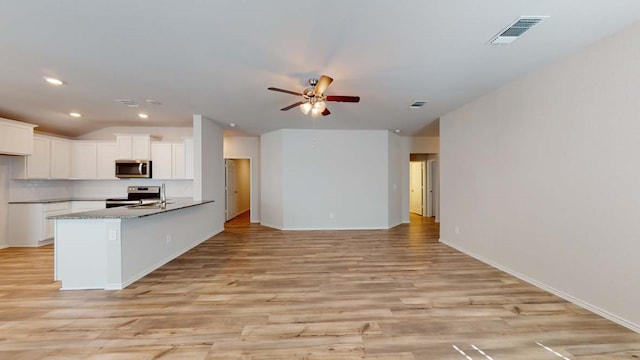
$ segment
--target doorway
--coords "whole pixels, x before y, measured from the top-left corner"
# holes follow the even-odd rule
[[[425,167],[425,163],[422,161],[410,161],[410,212],[419,215],[424,215],[424,203]]]
[[[410,192],[409,196],[410,212],[425,217],[435,217],[435,221],[439,222],[438,199],[439,188],[438,179],[438,158],[437,154],[410,154],[410,186],[409,188]]]
[[[251,186],[251,159],[235,159],[225,159],[225,220],[228,221],[233,219],[242,214],[248,213],[250,210]]]

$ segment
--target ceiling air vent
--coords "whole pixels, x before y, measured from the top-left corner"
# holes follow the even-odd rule
[[[549,16],[522,16],[515,21],[500,32],[495,37],[490,40],[489,44],[498,45],[503,45],[512,43],[514,41],[527,31],[535,26],[547,18]]]
[[[424,106],[427,102],[428,101],[416,101],[409,106],[411,108],[420,108]]]
[[[139,103],[138,105],[135,101],[128,99],[119,99],[115,101],[121,104],[125,105],[129,107],[139,107]]]

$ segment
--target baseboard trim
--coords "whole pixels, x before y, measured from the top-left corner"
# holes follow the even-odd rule
[[[545,284],[527,276],[474,253],[440,238],[439,241],[444,244],[495,268],[500,270],[541,289],[551,293],[565,300],[592,312],[633,331],[640,334],[640,325],[627,320],[619,316],[573,296],[546,284]]]

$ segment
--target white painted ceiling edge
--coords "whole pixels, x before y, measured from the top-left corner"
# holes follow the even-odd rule
[[[231,134],[257,135],[283,128],[300,129],[401,129],[401,135],[438,136],[438,117],[497,87],[556,61],[639,20],[640,2],[636,0],[494,0],[490,2],[473,0],[325,1],[312,7],[291,0],[267,1],[117,0],[97,2],[62,0],[53,2],[4,1],[0,5],[0,46],[2,50],[0,80],[0,116],[37,124],[40,130],[74,138],[108,126],[191,126],[192,114],[202,114],[224,125],[238,124]],[[285,112],[278,110],[299,100],[295,96],[266,90],[271,86],[302,92],[308,79],[325,73],[336,79],[326,92],[330,95],[358,95],[361,103],[329,103],[331,115],[313,120],[296,109]],[[550,17],[510,45],[498,46],[486,44],[501,30],[522,15],[541,15]],[[55,88],[42,81],[44,76],[55,76],[67,83]],[[115,101],[128,98],[141,105],[132,109]],[[422,100],[429,101],[422,109],[409,109],[410,103]],[[70,118],[70,111],[83,114],[81,119]],[[147,120],[136,117],[140,111],[150,114]],[[147,99],[159,101],[161,105],[146,103]]]

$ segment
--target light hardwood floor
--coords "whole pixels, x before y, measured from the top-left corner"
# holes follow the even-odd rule
[[[280,231],[249,223],[245,215],[226,224],[228,229],[122,291],[58,291],[59,285],[52,281],[53,247],[33,249],[17,248],[0,250],[0,359],[436,359],[570,359],[637,359],[640,355],[640,335],[595,315],[438,243],[438,225],[430,219],[413,216],[411,224],[382,231]]]

